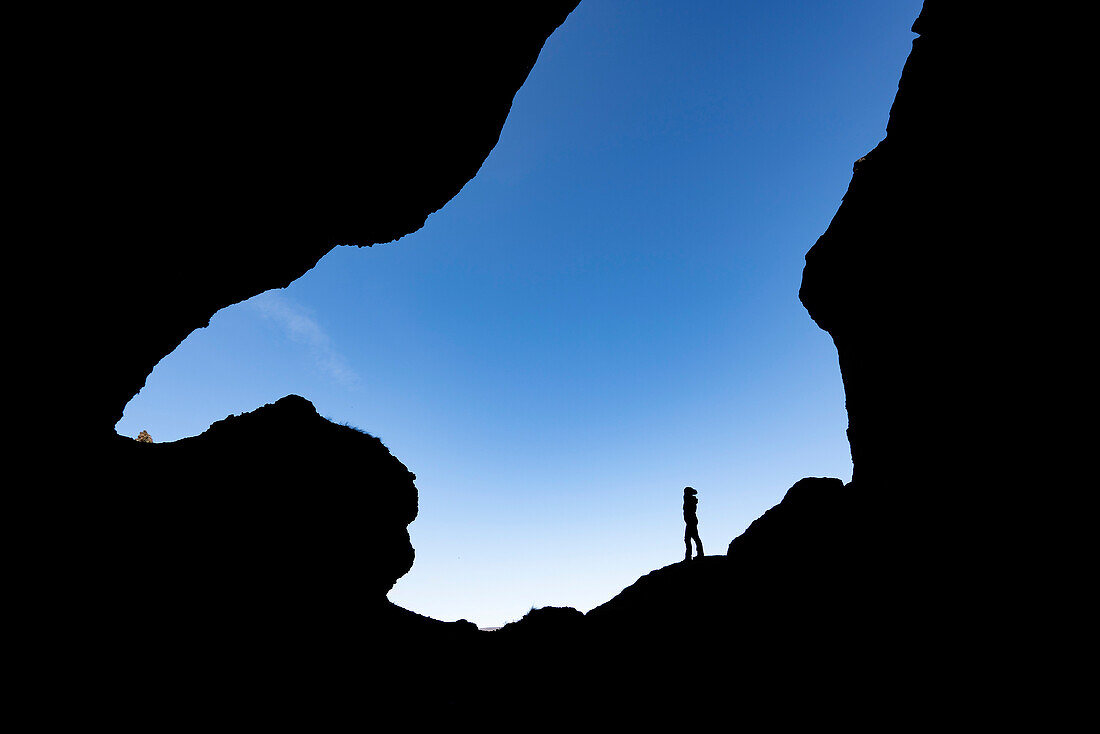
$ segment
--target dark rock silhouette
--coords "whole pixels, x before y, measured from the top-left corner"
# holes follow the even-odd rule
[[[737,703],[738,721],[755,724],[770,721],[780,709],[791,723],[805,723],[851,706],[852,690],[860,692],[858,706],[847,715],[868,720],[901,707],[915,681],[928,671],[923,659],[911,649],[922,636],[909,629],[899,636],[900,619],[882,575],[892,572],[890,554],[871,553],[864,543],[883,534],[866,532],[876,518],[876,502],[838,479],[806,478],[792,486],[783,499],[732,542],[726,556],[708,556],[654,570],[581,618],[565,613],[524,620],[487,635],[491,640],[482,646],[489,670],[524,670],[521,680],[497,674],[496,690],[519,711],[529,710],[550,698],[567,695],[580,705],[644,716],[675,712],[685,704],[670,693],[682,687],[690,690],[692,711],[721,711],[730,699]],[[789,710],[791,696],[797,698],[799,707]],[[493,637],[509,629],[511,636]]]
[[[416,649],[406,638],[414,635],[434,645],[455,645],[476,631],[473,625],[445,624],[400,611],[385,599],[390,587],[412,566],[413,552],[406,527],[417,515],[416,477],[373,436],[322,418],[307,400],[291,395],[253,412],[220,420],[199,436],[170,443],[143,443],[120,437],[110,458],[114,469],[111,486],[86,487],[65,497],[65,507],[52,512],[47,561],[51,619],[56,630],[47,649],[58,644],[88,678],[80,689],[92,700],[73,699],[93,708],[121,706],[128,717],[174,709],[189,699],[186,715],[203,719],[224,706],[235,711],[260,710],[260,717],[305,722],[336,715],[347,704],[357,662],[376,656],[395,659]],[[125,692],[125,703],[104,694],[104,690]]]
[[[323,419],[305,398],[289,396],[254,411],[216,422],[200,436],[169,443],[142,445],[119,444],[130,451],[123,459],[132,477],[155,477],[155,487],[135,480],[133,492],[119,495],[119,506],[107,517],[134,519],[133,502],[153,510],[157,501],[169,503],[173,511],[149,529],[150,535],[141,539],[142,554],[132,560],[150,564],[157,548],[174,556],[181,551],[188,564],[211,563],[207,576],[225,572],[237,561],[249,565],[243,575],[254,581],[265,575],[271,584],[315,587],[310,593],[322,595],[331,584],[353,594],[383,599],[395,581],[412,567],[413,554],[406,526],[417,516],[415,477],[376,437]],[[270,562],[256,566],[255,551],[267,557]],[[118,526],[117,533],[131,537],[135,530]],[[247,556],[237,554],[242,547],[252,547]],[[201,545],[191,538],[201,532]]]
[[[572,607],[542,607],[532,609],[520,620],[508,624],[495,631],[493,639],[499,640],[517,636],[563,638],[571,634],[578,634],[585,615]]]
[[[371,15],[267,15],[258,34],[254,15],[176,18],[145,41],[103,18],[55,44],[82,61],[53,92],[76,107],[96,110],[62,154],[71,186],[84,193],[64,214],[74,227],[72,312],[54,337],[70,354],[99,355],[56,386],[71,410],[69,432],[85,438],[51,493],[25,518],[32,529],[33,585],[28,591],[45,630],[37,653],[56,668],[44,676],[85,721],[202,723],[287,723],[318,728],[379,715],[376,701],[430,703],[447,712],[484,706],[477,692],[491,689],[493,708],[541,711],[562,701],[642,714],[734,702],[739,723],[819,720],[843,713],[846,723],[917,721],[979,692],[991,679],[966,680],[967,661],[990,662],[990,609],[980,601],[989,575],[977,562],[982,537],[963,504],[978,469],[973,458],[998,440],[998,432],[976,433],[968,416],[989,427],[1000,414],[982,377],[994,371],[989,346],[971,327],[981,301],[987,218],[975,210],[971,190],[992,183],[991,149],[975,126],[988,112],[974,80],[996,54],[982,20],[970,4],[928,0],[914,28],[920,34],[904,70],[884,141],[855,165],[852,183],[830,227],[808,254],[800,296],[811,316],[836,342],[848,406],[855,481],[805,479],[729,545],[728,553],[654,570],[588,614],[550,607],[488,634],[468,622],[442,623],[392,605],[384,594],[413,562],[406,526],[417,514],[414,476],[376,438],[325,420],[296,395],[216,424],[200,436],[163,445],[114,436],[112,428],[155,364],[220,308],[299,278],[335,245],[385,243],[416,229],[472,177],[496,142],[511,102],[545,42],[576,2],[375,11]]]
[[[80,132],[65,162],[69,186],[84,189],[65,215],[75,226],[70,299],[79,305],[60,326],[69,354],[110,354],[109,362],[84,364],[56,387],[82,408],[70,417],[79,434],[105,439],[154,366],[220,309],[297,279],[335,246],[386,243],[416,230],[472,178],[496,143],[516,93],[535,62],[546,39],[577,4],[577,0],[530,3],[440,4],[429,12],[416,5],[345,6],[338,10],[255,14],[243,9],[220,8],[215,19],[203,13],[152,12],[141,17],[156,33],[132,33],[126,24],[107,17],[92,19],[70,36],[51,38],[58,48],[78,60],[53,94],[97,113],[79,117]]]
[[[898,604],[898,621],[922,655],[958,656],[958,650],[983,650],[988,660],[1001,656],[999,639],[1012,634],[1004,608],[1018,611],[1017,624],[1030,624],[1018,598],[1020,564],[982,563],[992,549],[1008,554],[1016,543],[1010,529],[1022,526],[1017,496],[1026,486],[1049,482],[1043,425],[1058,421],[1030,420],[1036,399],[1012,400],[1019,384],[1044,384],[1034,362],[1045,360],[1044,337],[1019,350],[1020,326],[1035,318],[1036,299],[1022,297],[1017,283],[1037,281],[1016,259],[996,257],[984,243],[998,242],[1010,250],[1023,239],[1035,201],[1013,206],[1030,187],[1016,169],[1021,145],[1040,138],[994,99],[1022,99],[1021,108],[1032,108],[1040,83],[1024,82],[1018,66],[1026,57],[1000,43],[1005,31],[993,29],[979,4],[927,0],[913,27],[918,37],[903,70],[884,140],[855,163],[851,183],[828,229],[808,252],[799,296],[813,319],[835,341],[844,385],[853,463],[853,491],[863,496],[866,527],[853,529],[863,557],[876,554],[890,570],[874,581],[882,597]],[[999,66],[976,93],[974,80],[993,57]],[[982,630],[963,635],[966,626]]]
[[[993,35],[977,4],[928,0],[912,28],[920,34],[905,65],[887,127],[887,137],[854,164],[851,183],[829,227],[808,252],[799,296],[814,321],[830,334],[836,346],[844,385],[855,481],[895,487],[896,497],[944,481],[958,488],[959,499],[967,495],[966,482],[990,471],[989,464],[971,469],[975,457],[987,451],[996,456],[1012,439],[1001,433],[1013,422],[997,420],[1010,411],[1003,394],[1004,374],[1017,371],[1020,361],[995,346],[1003,327],[979,316],[994,302],[1006,307],[1013,299],[996,276],[1003,264],[979,244],[983,239],[1000,238],[1011,225],[997,214],[1004,201],[992,201],[1008,182],[994,173],[1003,169],[1005,151],[993,132],[1006,124],[983,94],[975,94],[971,73],[987,58],[1006,58],[1005,50],[991,47]]]
[[[38,655],[64,657],[66,672],[84,683],[63,696],[73,708],[120,723],[174,710],[180,719],[272,721],[321,725],[343,718],[366,698],[396,700],[448,685],[443,701],[457,701],[474,625],[440,623],[393,607],[384,596],[414,559],[406,528],[417,512],[413,476],[377,439],[320,418],[308,402],[294,396],[216,424],[200,436],[164,445],[119,438],[112,429],[155,365],[220,309],[299,278],[335,246],[386,243],[414,231],[473,177],[497,141],[513,100],[549,36],[577,3],[559,2],[296,9],[153,10],[122,20],[105,11],[72,26],[48,23],[61,72],[48,87],[72,130],[52,139],[61,165],[51,172],[75,195],[53,203],[63,240],[73,244],[61,287],[73,305],[51,335],[64,365],[76,354],[91,356],[52,384],[78,443],[57,469],[54,487],[26,517],[37,549],[33,564],[44,624],[55,630]],[[429,650],[440,654],[429,675],[422,670]],[[367,688],[363,666],[383,673]]]
[[[782,558],[786,562],[792,562],[791,554],[795,547],[782,544],[782,539],[789,535],[795,535],[803,539],[802,543],[836,545],[827,541],[823,534],[832,534],[837,513],[850,502],[846,498],[843,481],[833,478],[804,478],[795,483],[788,491],[780,503],[766,512],[729,544],[728,555],[738,554],[743,562],[757,555],[767,555],[773,564]]]

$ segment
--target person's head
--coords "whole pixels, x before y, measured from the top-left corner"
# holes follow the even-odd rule
[[[684,492],[685,496],[691,495],[695,495],[698,493],[697,492],[694,488],[690,487],[685,487]]]

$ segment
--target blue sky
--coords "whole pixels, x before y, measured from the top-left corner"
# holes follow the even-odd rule
[[[803,476],[851,477],[844,399],[835,348],[797,301],[804,255],[835,214],[855,161],[882,139],[920,1],[665,2],[584,0],[546,46],[514,104],[498,144],[476,177],[418,233],[371,249],[338,248],[294,284],[224,310],[159,364],[116,428],[125,436],[147,429],[157,442],[198,434],[212,422],[294,393],[310,398],[321,414],[375,433],[418,477],[420,516],[410,527],[417,562],[390,594],[391,601],[424,614],[494,626],[519,618],[532,606],[567,605],[586,610],[610,598],[640,575],[683,558],[682,487],[699,489],[700,533],[708,553],[724,553],[729,542]]]

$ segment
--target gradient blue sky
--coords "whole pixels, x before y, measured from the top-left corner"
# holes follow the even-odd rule
[[[498,144],[475,179],[419,232],[372,249],[338,248],[298,282],[222,311],[157,367],[116,428],[125,436],[147,429],[157,442],[198,434],[214,421],[296,392],[314,402],[321,414],[375,433],[418,477],[420,515],[410,527],[417,562],[389,595],[395,603],[433,617],[495,626],[520,617],[532,606],[567,605],[588,611],[644,574],[683,557],[682,487],[699,489],[700,532],[708,553],[718,553],[802,476],[851,477],[844,399],[835,348],[797,301],[803,257],[835,213],[856,161],[882,138],[920,0],[661,2],[585,0],[547,44],[514,104]]]

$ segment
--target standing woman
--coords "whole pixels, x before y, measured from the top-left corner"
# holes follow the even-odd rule
[[[698,531],[698,523],[697,508],[698,504],[697,491],[691,487],[685,487],[683,508],[686,527],[684,539],[686,548],[685,562],[692,559],[692,539],[696,546],[696,558],[704,556],[703,548]]]

